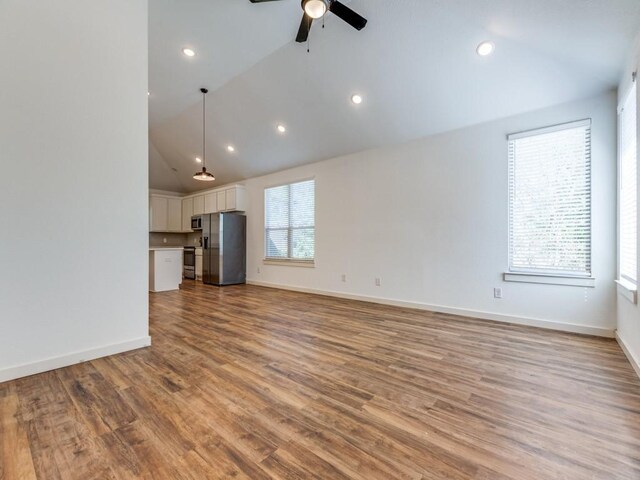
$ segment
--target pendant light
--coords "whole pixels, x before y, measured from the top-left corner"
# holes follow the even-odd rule
[[[203,95],[203,132],[202,165],[202,170],[194,174],[193,178],[200,181],[215,181],[215,176],[206,170],[206,119],[205,115],[206,109],[206,95],[208,91],[205,87],[200,89]]]

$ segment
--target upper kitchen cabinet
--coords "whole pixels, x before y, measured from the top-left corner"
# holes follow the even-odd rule
[[[185,222],[185,202],[191,202],[191,207],[189,219],[191,215],[197,215],[233,211],[246,211],[247,203],[247,194],[244,186],[240,185],[234,185],[234,186],[212,190],[190,196],[183,199],[183,222]],[[182,226],[190,227],[190,223]]]
[[[246,211],[246,190],[241,184],[229,187],[200,193],[181,198],[174,196],[155,194],[150,194],[150,232],[192,232],[191,225],[192,216],[210,213],[233,211]]]
[[[149,230],[163,232],[167,230],[168,222],[168,199],[165,197],[151,195],[149,203],[149,215],[150,223]]]
[[[193,197],[193,215],[200,215],[204,213],[205,213],[204,208],[204,195],[198,195]]]
[[[194,198],[191,197],[182,199],[182,232],[191,232],[191,218],[193,214],[193,199]]]
[[[241,186],[236,186],[225,190],[226,211],[246,211],[247,197],[245,188]]]
[[[246,189],[242,186],[237,185],[217,192],[217,212],[228,211],[246,211]]]
[[[181,198],[169,198],[168,201],[167,224],[168,230],[170,232],[180,232],[182,229],[182,202]]]
[[[219,191],[216,193],[217,205],[217,212],[227,211],[226,202],[226,194],[225,190],[221,190],[223,191]]]
[[[180,198],[163,195],[151,194],[149,202],[149,231],[154,232],[180,232],[182,228],[182,203]]]
[[[214,213],[218,212],[217,211],[217,196],[215,192],[204,194],[204,214]]]

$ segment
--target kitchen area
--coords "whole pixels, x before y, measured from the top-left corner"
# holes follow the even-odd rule
[[[243,185],[232,185],[186,195],[170,192],[151,190],[149,198],[149,291],[154,292],[177,290],[184,280],[218,286],[244,283],[246,279],[246,218],[244,214],[247,202],[246,191]]]

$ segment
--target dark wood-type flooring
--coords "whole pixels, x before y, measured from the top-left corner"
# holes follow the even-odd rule
[[[0,479],[196,479],[219,478],[250,479],[428,479],[521,480],[640,479],[640,382],[615,341],[412,310],[249,286],[219,288],[187,283],[181,291],[150,295],[152,347],[0,384]]]

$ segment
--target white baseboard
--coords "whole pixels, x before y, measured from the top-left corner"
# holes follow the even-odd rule
[[[31,363],[10,367],[0,370],[0,383],[11,380],[56,369],[111,355],[137,349],[151,345],[151,337],[148,336],[124,342],[104,346],[38,361]]]
[[[616,332],[615,337],[622,350],[633,368],[638,376],[640,378],[640,360],[634,357],[624,340],[619,336],[618,332]]]
[[[428,304],[416,302],[351,294],[333,291],[328,291],[260,281],[248,280],[247,283],[253,285],[335,297],[375,303],[449,314],[528,326],[603,337],[614,338],[616,330],[607,328],[589,326],[524,317],[514,316],[447,306]]]

